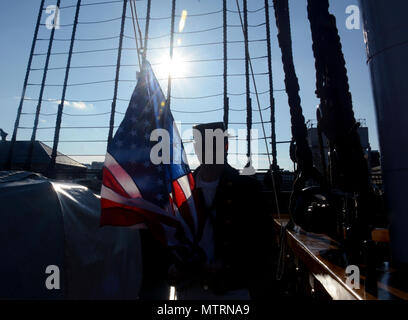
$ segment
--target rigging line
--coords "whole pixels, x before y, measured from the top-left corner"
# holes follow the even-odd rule
[[[215,97],[222,96],[225,94],[223,93],[218,93],[220,94],[215,94],[206,96],[184,97],[178,97],[172,96],[173,99],[180,99],[184,100],[197,99],[202,99]],[[228,95],[235,96],[239,96],[246,95],[246,92],[242,92],[244,93],[228,93]],[[258,93],[260,95],[264,94],[269,93],[269,90],[264,92]],[[252,92],[251,92],[251,94],[256,94]]]
[[[90,103],[103,102],[112,101],[112,98],[108,99],[90,100],[84,100],[70,99],[66,99],[67,102],[76,102],[81,103],[79,102]],[[43,102],[47,102],[54,103],[61,101],[58,99],[43,99]],[[38,99],[28,98],[24,98],[24,100],[31,101],[38,101]],[[128,101],[127,99],[126,101]]]
[[[180,110],[174,110],[173,108],[172,112],[179,113],[188,114],[205,113],[217,112],[218,111],[224,110],[224,107],[219,107],[221,108],[217,108],[208,110],[192,111]],[[231,108],[228,110],[236,112],[241,112],[246,111],[246,108],[240,109],[235,109]],[[263,108],[262,111],[268,110],[271,107],[265,107],[267,108]]]
[[[58,142],[61,143],[107,143],[107,140],[62,140]],[[44,140],[42,142],[47,143],[51,143],[54,141],[52,140]]]
[[[248,24],[247,27],[250,28],[254,28],[262,26],[266,24],[266,22],[265,22],[258,24],[254,25]],[[239,28],[242,26],[238,25],[228,25],[228,27],[235,28]]]
[[[149,40],[153,40],[165,38],[170,37],[170,34],[164,34],[164,35],[149,37],[148,38]],[[134,37],[132,36],[125,35],[124,37],[128,39],[134,39]]]
[[[13,132],[10,144],[6,166],[6,169],[11,169],[12,162],[15,143],[17,136],[18,127],[20,122],[20,117],[23,107],[26,91],[31,69],[33,57],[37,41],[38,34],[43,12],[42,8],[44,7],[45,0],[41,0],[40,7],[38,11],[38,15],[33,37],[29,58],[25,76],[23,84],[22,95],[21,93],[19,105],[17,111],[16,119],[14,125]]]
[[[136,4],[135,0],[132,0],[131,0],[131,4],[132,2],[133,1],[133,5],[134,15],[136,23],[139,36],[140,44],[140,50],[143,50],[143,39],[139,22],[137,11]]]
[[[72,31],[69,53],[67,61],[67,67],[65,71],[64,84],[63,86],[61,100],[58,106],[56,121],[56,127],[54,135],[54,142],[51,155],[51,159],[49,164],[49,168],[52,172],[55,168],[57,151],[60,134],[60,130],[62,119],[63,111],[66,95],[67,86],[72,58],[72,54],[75,42],[76,33],[77,31],[78,19],[80,11],[81,5],[81,0],[77,0],[77,4]]]
[[[202,43],[186,45],[180,45],[176,47],[178,48],[197,47],[223,44],[224,42],[220,41],[222,42],[216,42]],[[108,51],[115,51],[119,49],[117,48],[107,48],[103,49],[97,49],[91,50],[77,51],[73,52],[73,54],[77,54],[92,53]],[[252,40],[248,40],[249,43],[258,42],[264,42],[268,40],[266,39],[254,39]],[[226,42],[229,44],[233,44],[244,43],[244,41],[240,40],[234,40]],[[149,49],[151,50],[159,50],[170,49],[168,48],[170,47],[167,46],[163,47],[155,47]],[[51,55],[61,55],[68,54],[68,52],[55,52],[50,54]],[[48,54],[46,53],[35,53],[37,54],[33,54],[33,56],[43,56]],[[121,50],[135,50],[135,48],[124,48]]]
[[[130,1],[130,5],[132,17],[132,23],[135,37],[134,35],[134,38],[137,52],[137,56],[139,64],[140,66],[141,64],[141,62],[139,52],[140,52],[138,42],[136,27],[135,23],[134,14],[133,5],[131,0]]]
[[[253,83],[256,94],[256,99],[262,126],[262,129],[265,138],[266,137],[265,123],[263,119],[263,115],[261,111],[261,108],[259,99],[259,95],[256,84],[256,80],[254,74],[253,68],[250,56],[249,57],[249,63],[251,71]],[[276,188],[276,183],[274,175],[272,170],[270,170],[272,182],[273,184],[274,194],[277,212],[279,219],[281,218],[280,210],[279,201]],[[266,138],[264,139],[265,143],[265,147],[267,152],[268,163],[271,168],[272,163],[269,151],[268,141]],[[247,34],[245,32],[241,14],[238,0],[236,0],[236,3],[239,14],[241,24],[243,33],[244,33],[244,37],[247,37]],[[248,54],[249,56],[249,51]]]
[[[222,58],[213,58],[211,59],[205,59],[189,60],[185,60],[179,61],[182,63],[197,63],[216,62],[225,60]],[[71,69],[95,68],[101,68],[116,67],[116,65],[114,64],[109,64],[105,65],[91,65],[75,66],[71,66]],[[122,64],[121,67],[139,67],[139,65],[137,64]],[[246,59],[244,58],[228,58],[229,61],[243,61]],[[253,57],[252,60],[256,60],[265,59],[269,57],[267,56],[259,56],[257,57]],[[66,66],[62,67],[56,67],[50,68],[47,70],[61,70],[66,68]],[[164,63],[162,62],[154,62],[156,63],[151,63],[152,66],[156,66],[161,65]],[[42,68],[33,68],[29,70],[32,71],[40,71],[44,69]]]
[[[211,75],[206,75],[188,76],[172,77],[173,80],[190,79],[210,78],[222,77],[225,75],[221,74],[215,74]],[[234,77],[245,76],[244,72],[239,74],[228,74],[228,76]],[[259,76],[264,76],[269,74],[267,72],[263,72],[261,73],[257,73],[254,75]],[[158,78],[159,82],[160,81],[166,80],[166,78]],[[128,82],[128,80],[122,80],[120,81]]]
[[[92,21],[86,21],[78,22],[78,25],[89,25],[96,24],[107,23],[115,21],[121,20],[121,17],[117,17],[119,18],[113,18],[104,20]],[[60,24],[60,27],[70,27],[74,26],[73,22],[68,24]],[[41,26],[46,26],[46,24],[41,24]]]
[[[194,122],[179,122],[181,126],[182,125],[197,125],[202,123]],[[228,124],[235,125],[245,125],[248,123],[244,122],[231,122]],[[253,122],[254,125],[259,125],[263,123],[263,122]],[[264,122],[265,123],[269,123],[269,121],[265,121],[267,122]],[[247,153],[244,154],[247,155]]]
[[[110,65],[100,65],[76,66],[72,66],[69,68],[74,69],[86,69],[97,68],[101,68],[116,67],[116,65],[112,64]],[[54,70],[63,70],[67,67],[52,67],[54,68],[49,68],[49,71]],[[31,71],[40,71],[44,69],[37,68],[35,69],[31,69]],[[139,65],[123,65],[126,66],[132,66],[136,67]]]
[[[118,18],[104,19],[106,20],[89,21],[79,21],[78,24],[81,25],[86,25],[95,24],[106,23],[116,21],[118,21],[122,19],[122,17],[116,17]],[[70,26],[73,24],[69,24],[65,25],[60,25],[61,27],[66,26]]]
[[[129,82],[133,83],[138,81],[134,79],[120,79],[116,80],[112,79],[110,80],[102,80],[86,82],[79,83],[75,83],[67,84],[67,87],[73,87],[89,85],[108,83],[117,81],[120,82]],[[213,77],[218,76],[216,77],[220,77],[223,75],[210,75],[206,76],[200,76],[178,77],[171,78],[177,80],[184,79],[207,78]],[[65,86],[62,84],[45,84],[44,87],[60,87]],[[38,83],[28,83],[27,86],[42,86],[42,84]],[[228,93],[229,95],[234,96],[239,96],[247,93]],[[275,89],[274,92],[281,92],[286,91],[283,89]],[[269,89],[260,93],[261,95],[264,94],[269,93]],[[167,78],[161,78],[157,81],[163,81],[168,80]],[[235,74],[232,76],[245,76],[242,74]],[[189,98],[182,98],[185,99],[196,99],[196,97],[191,97]],[[215,96],[224,95],[222,94],[216,94],[209,97]],[[264,75],[266,74],[254,74],[254,76],[259,75]],[[252,94],[256,94],[256,92],[249,92]],[[201,97],[197,97],[197,99],[199,98]]]
[[[123,3],[123,0],[117,0],[113,1],[109,1],[99,2],[91,3],[81,4],[81,7],[90,6],[99,5],[103,5],[117,3]],[[63,6],[59,7],[59,10],[71,8],[75,8],[77,6],[75,5],[66,5],[68,6]],[[48,8],[43,8],[43,10],[46,10]],[[140,1],[142,0],[138,0],[136,1]]]
[[[147,10],[146,15],[145,30],[145,34],[143,56],[143,60],[145,60],[146,59],[148,46],[149,34],[150,21],[151,17],[150,15],[151,11],[151,0],[148,0]]]
[[[175,34],[191,34],[202,33],[218,30],[223,28],[223,26],[219,26],[217,27],[216,27],[205,29],[189,31],[175,32]]]
[[[75,51],[71,54],[77,54],[92,53],[101,52],[112,51],[116,51],[119,49],[117,48],[107,48],[103,49],[98,49],[79,51]],[[69,54],[69,52],[55,52],[50,54],[51,56],[58,55],[62,55]],[[48,54],[46,53],[37,53],[33,55],[36,56],[43,56]]]
[[[261,7],[261,8],[253,10],[247,10],[248,13],[254,13],[259,12],[265,9],[263,8],[265,7]],[[230,9],[229,9],[226,11],[233,13],[239,13],[239,11]],[[269,6],[270,8],[273,6]],[[243,13],[243,11],[240,12]]]
[[[220,42],[214,42],[202,43],[186,45],[178,45],[177,48],[197,47],[203,46],[218,45],[225,43],[222,41]],[[242,40],[234,40],[226,42],[229,44],[233,44],[244,43],[244,41]],[[251,40],[248,40],[249,43],[260,42],[264,42],[268,39],[255,39]],[[169,49],[169,47],[167,46],[165,47],[155,47],[149,49],[151,50],[160,50]],[[133,50],[135,49],[129,48],[122,48],[125,50]]]
[[[223,43],[224,41],[223,48],[223,79],[224,101],[223,110],[224,108],[223,120],[225,128],[228,129],[229,119],[229,109],[228,86],[228,47],[227,43],[228,39],[228,29],[227,24],[228,26],[227,6],[227,0],[223,0]]]
[[[268,78],[270,93],[269,99],[270,105],[271,132],[272,140],[271,144],[272,148],[272,161],[273,169],[275,172],[278,168],[277,154],[276,143],[276,134],[275,111],[275,101],[273,93],[274,86],[273,82],[272,61],[271,33],[270,28],[270,22],[269,5],[269,0],[265,0],[265,12],[266,30],[267,46],[268,64],[268,68],[269,80]]]
[[[173,33],[181,35],[182,34],[193,34],[209,32],[217,30],[223,29],[223,26],[219,26],[215,27],[204,29],[188,31],[185,31],[179,32],[176,31]],[[149,38],[151,39],[156,39],[168,37],[171,35],[169,34],[166,34],[162,35]],[[250,27],[259,27],[264,25],[266,24],[265,22],[257,25],[247,25]],[[238,25],[227,25],[227,27],[235,28],[237,27],[241,27]]]
[[[117,58],[117,65],[115,75],[114,89],[113,93],[113,97],[111,105],[111,112],[109,124],[108,143],[112,142],[115,117],[115,113],[117,100],[119,80],[121,62],[122,58],[123,38],[125,28],[126,16],[128,0],[124,0],[123,2],[122,15],[122,19],[120,29],[120,35],[118,47]]]
[[[62,140],[58,142],[63,143],[105,143],[108,141],[105,139],[102,140],[100,139],[98,140]],[[247,140],[241,138],[235,137],[230,137],[227,139],[234,141],[240,141]],[[195,141],[192,139],[183,139],[183,143],[191,143]],[[42,142],[47,143],[51,143],[55,141],[51,140],[42,140]],[[258,137],[260,138],[253,138],[254,141],[264,139],[265,137]],[[282,141],[278,143],[290,143],[290,141]],[[257,155],[266,155],[266,153],[257,153]],[[265,138],[270,139],[271,139],[271,137],[267,137]]]
[[[198,17],[211,15],[218,14],[223,12],[223,9],[220,9],[220,10],[202,13],[193,14],[189,14],[189,17]],[[171,16],[166,16],[164,17],[152,17],[149,19],[154,20],[167,20],[171,19]],[[248,10],[248,13],[256,13],[263,10],[264,8],[265,7],[261,7],[261,8],[253,10]],[[233,10],[227,9],[227,12],[234,13],[238,13],[237,11]],[[180,18],[181,16],[182,15],[175,14],[175,17]],[[141,20],[145,20],[145,18],[138,18]],[[126,17],[129,19],[132,17]]]
[[[102,80],[89,82],[77,83],[67,84],[68,87],[80,86],[87,85],[97,84],[113,82],[116,81],[113,79],[111,80]],[[44,86],[51,87],[61,87],[64,85],[62,84],[47,84]],[[41,86],[41,84],[37,83],[30,83],[27,85],[32,86]]]
[[[204,113],[208,113],[215,112],[223,110],[223,107],[219,107],[221,108],[217,108],[206,110],[193,111],[181,110],[177,110],[173,109],[172,112],[178,113],[189,114]],[[97,113],[87,114],[74,114],[63,112],[63,115],[70,116],[86,117],[89,116],[98,116],[110,114],[110,112]],[[236,112],[241,112],[246,111],[246,108],[239,109],[237,108],[230,108],[229,110]],[[40,113],[41,116],[53,116],[57,115],[57,113]],[[101,102],[112,101],[112,99],[106,99],[104,100],[94,100],[89,102]],[[33,112],[22,112],[21,115],[35,115],[35,113]],[[115,111],[116,113],[125,115],[125,112]],[[268,110],[270,108],[269,106],[264,108],[263,107],[262,111]],[[77,101],[86,103],[84,102],[90,103],[87,101]],[[51,102],[55,102],[58,100],[54,100]],[[65,100],[67,101],[65,102],[73,102],[71,101]],[[128,101],[125,99],[123,99],[123,101]],[[122,99],[118,99],[116,100],[120,100]]]
[[[248,23],[247,4],[247,0],[243,0],[244,21],[243,28],[245,44],[244,49],[245,47],[245,77],[246,91],[247,123],[247,156],[249,161],[248,166],[252,165],[251,164],[251,140],[252,118],[252,102],[250,94],[250,90],[249,67],[249,53],[248,32]]]
[[[61,129],[110,129],[110,126],[64,126],[66,127],[61,127]],[[203,124],[205,123],[193,122],[181,122],[178,124],[183,125],[187,125],[191,126],[194,125]],[[48,130],[55,129],[55,126],[51,126],[49,127],[39,127],[36,129],[41,130]],[[246,123],[244,122],[232,122],[229,124],[234,125],[246,125]],[[32,130],[32,127],[19,127],[19,129],[28,130]],[[265,121],[267,122],[254,122],[253,124],[257,125],[261,125],[263,123],[269,123],[269,121]],[[116,125],[112,127],[114,128],[118,128],[120,126]],[[247,153],[243,153],[244,156]],[[268,154],[270,153],[264,153],[266,154],[264,155]]]
[[[170,41],[170,53],[169,51],[170,61],[174,60],[173,59],[174,44],[175,20],[176,0],[172,0],[172,7],[171,20]],[[170,111],[171,101],[171,97],[172,81],[172,77],[171,72],[169,72],[168,76],[168,80],[167,101],[167,107]]]
[[[214,11],[210,12],[194,14],[188,14],[189,18],[192,17],[206,16],[220,13],[223,11],[221,10],[217,10],[219,11]],[[164,17],[150,17],[150,20],[167,20],[171,19],[171,16],[168,16]],[[183,16],[176,14],[175,13],[175,17],[179,18]],[[138,18],[141,20],[146,20],[146,18]],[[126,17],[129,19],[132,17]]]
[[[36,112],[31,138],[27,155],[26,160],[24,165],[24,169],[29,170],[31,169],[33,153],[34,151],[34,143],[36,136],[39,120],[39,114],[41,111],[42,102],[47,76],[50,59],[53,46],[53,41],[55,34],[56,29],[54,25],[51,31],[49,45],[48,43],[48,48],[47,53],[41,85]],[[62,0],[57,0],[56,6],[59,7]]]
[[[88,116],[98,116],[110,114],[110,112],[97,113],[89,114],[72,114],[64,112],[61,114],[68,116]],[[58,114],[59,113],[40,113],[41,116],[54,116]],[[21,113],[24,115],[33,115],[36,114],[32,112],[30,113],[26,112],[28,113]]]
[[[75,41],[79,41],[88,42],[95,41],[112,40],[117,39],[120,37],[118,36],[112,36],[110,37],[92,38],[76,38]],[[65,41],[67,42],[72,40],[68,38],[67,38],[55,38],[54,41]],[[50,39],[43,38],[39,38],[36,40],[41,41],[47,41]]]

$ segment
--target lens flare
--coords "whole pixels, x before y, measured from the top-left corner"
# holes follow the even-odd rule
[[[181,18],[179,24],[179,30],[177,31],[182,32],[184,29],[187,17],[187,10],[183,10],[181,16]]]

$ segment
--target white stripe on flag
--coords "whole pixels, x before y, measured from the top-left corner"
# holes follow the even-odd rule
[[[104,166],[105,165],[117,180],[123,188],[129,195],[130,197],[135,198],[141,198],[141,194],[137,186],[134,182],[133,180],[127,173],[116,161],[108,152],[106,155]]]

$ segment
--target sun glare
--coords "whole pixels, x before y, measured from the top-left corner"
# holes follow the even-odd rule
[[[183,61],[182,57],[174,52],[173,59],[172,58],[171,60],[169,56],[164,56],[161,60],[161,62],[159,66],[161,74],[166,77],[170,75],[173,77],[181,77],[185,75],[186,68],[186,64]]]

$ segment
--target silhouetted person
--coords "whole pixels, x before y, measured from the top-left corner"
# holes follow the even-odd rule
[[[225,161],[228,147],[228,138],[224,135],[225,131],[224,124],[221,122],[198,125],[194,129],[195,150],[201,164],[194,172],[196,206],[205,212],[206,220],[203,230],[200,245],[204,252],[205,262],[193,281],[177,288],[178,299],[251,299],[272,297],[272,280],[274,276],[273,263],[275,250],[272,224],[272,220],[267,214],[267,208],[263,207],[261,197],[262,185],[252,177],[241,175]],[[210,135],[215,132],[215,136]]]

